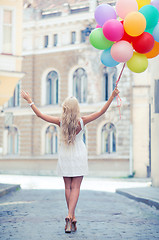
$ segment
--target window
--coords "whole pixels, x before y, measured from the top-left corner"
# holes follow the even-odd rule
[[[46,103],[47,105],[52,104],[58,104],[58,75],[56,71],[52,71],[48,73],[46,81]]]
[[[101,136],[102,140],[101,138],[101,153],[112,153],[116,152],[116,131],[115,127],[112,123],[108,123],[104,125],[102,129]]]
[[[16,127],[8,127],[7,140],[7,154],[12,155],[14,155],[18,154],[19,150],[19,140],[18,131]]]
[[[75,44],[76,40],[76,32],[71,32],[71,44]]]
[[[53,41],[53,46],[55,46],[56,47],[58,43],[58,35],[56,34],[53,35],[53,39],[54,43]]]
[[[48,46],[48,35],[44,36],[44,47],[47,48]]]
[[[117,69],[115,67],[110,69],[111,68],[104,67],[103,72],[103,100],[106,101],[107,101],[116,85],[117,75]]]
[[[73,14],[84,12],[88,12],[89,11],[89,7],[81,7],[83,8],[72,9],[71,8],[70,13]]]
[[[20,82],[16,85],[13,95],[8,102],[8,107],[15,107],[20,106]]]
[[[45,153],[48,154],[56,154],[58,151],[58,144],[57,129],[56,127],[51,125],[52,126],[50,126],[46,129],[45,136]]]
[[[2,28],[3,33],[2,48],[2,52],[6,54],[12,54],[12,49],[13,33],[13,11],[9,10],[4,10],[3,13],[3,30]]]
[[[87,76],[86,72],[83,68],[79,68],[74,72],[73,77],[73,95],[78,99],[79,103],[85,103],[87,100]]]
[[[86,39],[85,30],[82,30],[81,33],[81,43],[87,42],[86,41]]]

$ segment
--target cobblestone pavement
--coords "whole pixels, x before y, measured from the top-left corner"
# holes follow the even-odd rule
[[[159,239],[159,211],[154,208],[127,198],[116,193],[112,193],[91,191],[81,191],[76,213],[78,224],[78,229],[76,233],[66,234],[64,232],[64,219],[67,213],[63,190],[19,190],[2,197],[0,200],[0,239],[5,240],[65,240],[69,239],[82,240],[107,240],[105,239],[118,240],[122,239],[129,240],[146,240]]]

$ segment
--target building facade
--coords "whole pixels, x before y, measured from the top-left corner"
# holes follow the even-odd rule
[[[67,96],[76,96],[80,104],[81,115],[86,115],[99,110],[108,99],[111,94],[122,67],[122,63],[113,68],[106,68],[100,61],[100,57],[101,51],[94,49],[89,42],[89,35],[91,31],[96,25],[94,19],[94,11],[99,1],[80,1],[58,1],[54,4],[47,3],[40,1],[35,1],[31,4],[25,3],[23,26],[23,63],[22,70],[26,73],[22,80],[18,84],[15,91],[15,99],[19,99],[19,103],[15,105],[9,101],[5,108],[5,112],[13,112],[14,118],[11,131],[3,127],[4,117],[1,117],[1,135],[0,135],[2,150],[0,162],[1,166],[0,172],[55,175],[58,154],[58,150],[60,143],[60,130],[57,126],[47,123],[36,117],[26,102],[18,97],[21,88],[29,92],[37,107],[44,113],[56,116],[60,116],[61,112],[61,104]],[[148,129],[149,123],[149,95],[150,87],[149,82],[142,81],[145,75],[132,74],[126,67],[124,73],[119,83],[120,95],[122,102],[120,120],[119,108],[115,99],[106,113],[95,121],[87,125],[84,136],[84,140],[88,150],[89,176],[125,176],[132,175],[134,171],[138,177],[146,177],[149,163],[149,133]],[[139,141],[142,141],[142,148],[139,147]],[[112,5],[115,1],[107,1]],[[141,135],[144,130],[144,137]]]
[[[0,3],[0,107],[12,97],[15,87],[18,82],[24,75],[22,72],[22,19],[23,1],[21,0],[17,1],[13,0],[7,0],[5,1],[1,0]]]

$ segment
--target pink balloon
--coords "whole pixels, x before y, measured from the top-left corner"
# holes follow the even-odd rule
[[[138,5],[136,0],[118,0],[116,4],[116,11],[119,17],[121,17],[123,19],[125,18],[127,14],[134,11],[138,11]]]
[[[122,38],[124,34],[124,30],[123,26],[121,22],[115,19],[110,19],[112,20],[108,20],[103,26],[103,33],[106,38],[111,41],[118,41]]]
[[[118,62],[127,62],[133,55],[133,49],[132,45],[128,42],[123,40],[120,41],[114,44],[113,45],[111,48],[111,55],[114,60]]]
[[[96,28],[103,28],[98,24],[97,23]]]

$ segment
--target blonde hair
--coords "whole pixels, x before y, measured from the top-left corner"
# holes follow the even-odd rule
[[[63,111],[62,110],[61,121],[61,131],[63,140],[65,144],[73,144],[75,140],[76,134],[77,129],[79,125],[78,124],[78,123],[80,119],[80,110],[79,106],[78,101],[75,97],[69,97],[67,98],[66,98],[62,105]]]

